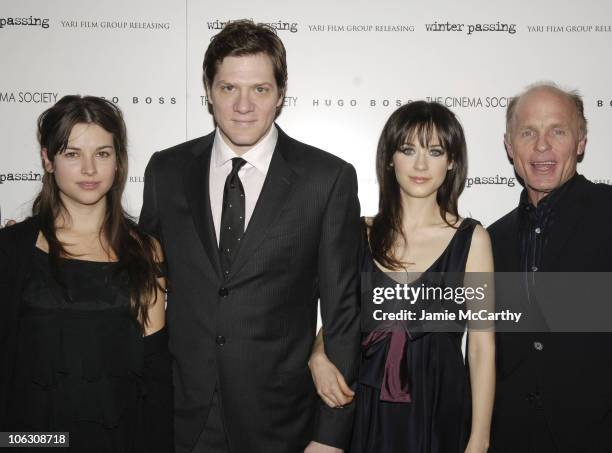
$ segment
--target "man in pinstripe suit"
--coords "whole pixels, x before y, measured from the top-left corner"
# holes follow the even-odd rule
[[[318,298],[324,325],[326,353],[350,385],[356,378],[360,336],[359,322],[357,252],[360,233],[356,175],[353,166],[330,154],[292,139],[274,124],[284,100],[287,76],[284,46],[271,28],[248,21],[229,23],[210,43],[204,59],[204,82],[217,129],[210,134],[154,154],[146,170],[141,225],[161,240],[165,251],[171,288],[168,295],[167,320],[174,363],[176,451],[180,452],[285,453],[337,452],[348,447],[352,421],[352,406],[330,409],[317,398],[307,364],[315,334]]]

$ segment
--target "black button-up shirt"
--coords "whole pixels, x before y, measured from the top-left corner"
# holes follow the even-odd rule
[[[571,187],[576,180],[577,174],[576,174],[561,186],[554,190],[541,200],[540,200],[536,208],[530,201],[526,189],[523,190],[520,201],[520,216],[521,262],[521,271],[526,272],[532,272],[543,271],[542,266],[543,257],[546,252],[547,239],[550,235],[551,229],[555,228],[555,224],[556,210],[559,205],[559,202]]]
[[[543,264],[544,257],[547,252],[547,244],[551,230],[557,227],[555,223],[558,210],[562,205],[560,202],[577,179],[577,173],[572,178],[539,201],[537,207],[530,202],[526,188],[522,191],[519,208],[520,249],[520,271],[524,273],[524,286],[528,303],[531,308],[528,316],[532,323],[532,328],[542,332],[549,331],[548,323],[541,312],[537,301],[535,287],[535,273],[539,271],[546,271]]]

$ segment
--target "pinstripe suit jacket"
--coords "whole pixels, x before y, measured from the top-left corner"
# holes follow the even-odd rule
[[[317,397],[307,365],[316,329],[317,301],[320,296],[326,352],[351,384],[356,378],[360,340],[357,257],[360,234],[356,174],[351,165],[332,155],[292,139],[279,129],[279,136],[263,188],[228,277],[222,278],[209,198],[209,166],[214,133],[154,154],[146,169],[143,207],[139,224],[162,241],[168,266],[169,289],[167,313],[171,352],[174,358],[175,410],[175,429],[177,452],[188,451],[195,444],[206,420],[213,391],[216,385],[224,411],[223,420],[231,453],[300,453],[311,439],[346,449],[350,436],[353,408],[329,409]]]

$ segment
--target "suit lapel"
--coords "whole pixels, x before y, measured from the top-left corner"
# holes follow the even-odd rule
[[[563,252],[568,241],[581,220],[584,212],[589,203],[586,193],[588,182],[582,175],[578,175],[574,187],[568,187],[567,193],[563,194],[563,198],[559,200],[559,204],[555,209],[556,212],[555,225],[551,230],[548,240],[549,247],[547,247],[542,266],[545,271],[554,271],[558,269],[559,265],[559,256]]]
[[[195,227],[205,250],[207,256],[218,278],[221,278],[220,264],[216,237],[210,204],[209,189],[209,168],[211,156],[214,133],[206,138],[210,138],[203,144],[203,148],[195,149],[193,151],[195,155],[193,159],[187,162],[183,171],[185,195],[188,202]]]
[[[242,240],[230,272],[229,278],[236,274],[254,252],[263,240],[269,225],[274,223],[281,211],[283,206],[289,197],[296,175],[287,162],[288,153],[290,145],[288,137],[279,129],[279,136],[264,184],[253,213]]]
[[[520,250],[521,246],[520,241],[519,218],[519,210],[515,209],[510,215],[507,225],[495,232],[495,234],[491,233],[492,237],[495,268],[495,272],[518,272],[520,268]]]
[[[510,238],[506,245],[507,249],[503,254],[507,257],[506,266],[507,270],[516,271],[520,269],[520,252],[521,250],[519,214],[517,209],[512,219],[511,227],[509,232]]]

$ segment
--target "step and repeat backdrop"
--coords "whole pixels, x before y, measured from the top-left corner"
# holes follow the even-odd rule
[[[584,97],[589,129],[586,157],[578,169],[590,179],[612,184],[612,150],[608,139],[612,124],[612,3],[592,0],[573,3],[554,0],[503,2],[484,0],[419,2],[410,0],[352,1],[211,0],[107,0],[103,2],[76,0],[2,0],[0,7],[0,210],[1,219],[26,217],[39,187],[42,171],[36,137],[36,120],[39,114],[66,94],[93,94],[112,100],[124,111],[129,133],[130,175],[124,202],[130,214],[139,215],[146,163],[153,152],[208,133],[213,127],[202,83],[202,59],[209,40],[228,21],[246,17],[275,27],[288,51],[289,87],[278,123],[289,135],[342,157],[357,168],[363,215],[375,214],[378,202],[374,163],[377,140],[386,118],[400,105],[418,99],[435,100],[451,108],[458,115],[466,131],[469,154],[469,176],[459,211],[489,224],[515,206],[521,189],[503,148],[505,106],[510,98],[535,81],[554,81],[562,87],[579,90]]]

